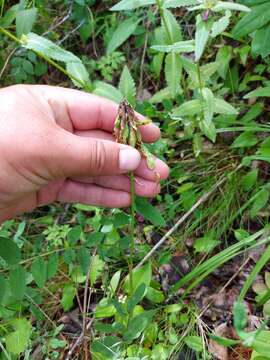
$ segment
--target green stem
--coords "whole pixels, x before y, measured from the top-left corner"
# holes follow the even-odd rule
[[[132,171],[129,176],[130,178],[130,186],[131,202],[131,206],[130,208],[131,212],[130,233],[130,258],[128,261],[129,271],[130,289],[130,293],[132,296],[134,290],[133,285],[133,260],[135,248],[135,179],[134,174]]]
[[[203,92],[202,94],[203,87],[203,83],[202,83],[200,67],[199,63],[197,63],[196,66],[198,79],[199,85],[200,100],[201,106],[201,112],[202,120],[204,116],[203,105],[204,100],[203,99]]]
[[[43,59],[51,65],[53,66],[72,80],[73,80],[81,85],[81,87],[85,89],[86,90],[90,90],[86,85],[86,84],[79,79],[75,77],[71,74],[66,71],[62,66],[58,64],[54,61],[49,58],[45,55],[33,49],[31,49],[33,52],[41,58]],[[11,33],[7,30],[2,27],[0,27],[0,33],[2,33],[14,41],[18,43],[23,46],[23,42],[17,37]]]

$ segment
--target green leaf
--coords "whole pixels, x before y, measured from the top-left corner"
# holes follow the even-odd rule
[[[151,322],[155,312],[155,310],[151,310],[149,311],[145,311],[142,313],[134,317],[130,322],[128,327],[123,336],[124,341],[130,341],[134,339],[137,339],[146,328]]]
[[[234,303],[233,310],[233,321],[234,327],[237,333],[238,334],[242,332],[245,328],[247,324],[247,316],[246,309],[243,303],[238,301]]]
[[[222,46],[218,51],[216,58],[216,62],[219,63],[219,66],[217,70],[219,74],[224,80],[226,79],[226,75],[229,67],[229,64],[232,58],[232,47],[230,46]]]
[[[162,291],[156,289],[152,287],[148,286],[147,289],[146,298],[153,303],[162,303],[164,301],[165,297]]]
[[[195,45],[194,40],[188,40],[186,41],[180,41],[170,45],[157,45],[151,46],[151,49],[161,52],[166,52],[164,53],[173,52],[177,53],[186,52],[184,53],[193,52],[195,49]]]
[[[112,35],[107,47],[107,54],[109,54],[113,52],[114,51],[126,41],[134,32],[139,22],[138,20],[133,18],[130,18],[126,20],[120,23],[120,24],[117,28]]]
[[[237,115],[238,113],[238,111],[231,105],[227,102],[221,99],[215,98],[214,101],[214,112],[219,114],[230,115]]]
[[[11,324],[15,331],[5,336],[6,342],[6,347],[7,351],[13,354],[18,355],[23,352],[26,348],[31,335],[32,327],[30,322],[25,319],[21,318],[22,319],[17,319],[12,321]]]
[[[18,266],[10,271],[9,281],[11,293],[16,300],[22,300],[24,296],[26,289],[26,273],[24,269],[21,265],[18,265]]]
[[[195,240],[194,244],[194,248],[196,252],[203,253],[208,253],[212,251],[220,242],[220,241],[215,238],[213,233],[210,232],[204,236]]]
[[[244,191],[248,191],[256,184],[258,176],[258,169],[253,169],[255,170],[252,170],[243,177],[240,184],[242,187]]]
[[[159,103],[166,99],[170,99],[171,97],[171,96],[169,88],[164,88],[154,94],[152,98],[150,99],[150,103],[154,104]]]
[[[4,27],[2,28],[7,28],[12,24],[16,17],[17,13],[18,12],[20,8],[19,4],[17,4],[12,6],[8,9],[7,10],[2,18],[0,18],[0,26]]]
[[[66,284],[63,289],[62,299],[61,300],[61,304],[65,312],[71,309],[73,305],[73,301],[75,297],[76,293],[76,289],[73,285],[69,284]]]
[[[137,197],[136,200],[136,211],[144,217],[154,225],[157,226],[163,226],[165,225],[165,221],[163,217],[156,207],[152,206],[147,199]]]
[[[257,215],[259,211],[265,207],[268,202],[269,198],[269,191],[265,189],[262,189],[256,197],[250,210],[250,214],[251,218],[253,218]]]
[[[186,336],[184,340],[187,346],[193,350],[197,352],[199,352],[203,351],[203,342],[201,337],[197,336]]]
[[[195,62],[199,61],[203,53],[209,37],[210,31],[207,26],[207,23],[202,19],[201,15],[198,15],[196,19],[196,23],[195,42]]]
[[[97,305],[95,311],[95,318],[106,318],[114,316],[116,312],[115,306],[111,303],[108,303],[108,299],[106,298],[102,298],[102,299]]]
[[[121,270],[118,270],[112,277],[110,283],[110,288],[113,294],[116,290],[119,284],[120,279],[121,275]]]
[[[4,237],[0,236],[0,257],[6,261],[8,265],[14,265],[18,264],[21,259],[21,252],[18,246],[12,241]]]
[[[166,56],[165,63],[165,75],[167,84],[171,94],[174,99],[179,92],[180,90],[180,81],[182,73],[182,65],[180,57],[175,53],[171,53]]]
[[[182,40],[181,28],[180,28],[179,24],[172,13],[168,10],[164,9],[163,11],[162,24],[163,29],[164,27],[165,33],[165,37],[166,43],[171,45]]]
[[[163,3],[163,8],[175,8],[185,6],[190,6],[195,5],[197,4],[197,0],[165,0],[164,5]]]
[[[252,348],[258,352],[261,355],[265,356],[269,358],[270,350],[270,331],[269,331],[264,330],[257,333],[259,334],[255,335],[255,339],[252,345]]]
[[[57,273],[58,267],[58,254],[54,253],[56,254],[52,254],[49,258],[47,268],[47,279],[51,279]]]
[[[252,91],[244,96],[245,100],[246,99],[257,97],[270,97],[270,86],[262,88],[255,89],[257,90]]]
[[[35,281],[39,288],[43,288],[47,279],[47,264],[43,259],[42,257],[41,257],[36,260],[33,263],[31,267],[31,272]]]
[[[22,10],[18,11],[16,15],[16,33],[19,38],[24,34],[26,35],[31,31],[34,24],[36,20],[37,14],[37,9],[35,8],[29,8],[31,9]]]
[[[225,16],[222,17],[218,20],[213,23],[211,30],[211,37],[213,37],[213,38],[219,35],[224,32],[229,25],[230,21],[231,13],[230,11],[226,11]]]
[[[89,75],[85,67],[80,60],[75,62],[67,62],[66,65],[66,69],[70,76],[75,86],[80,87],[78,88],[85,87],[86,87],[89,82],[90,82]]]
[[[144,6],[152,5],[156,3],[156,0],[123,0],[119,2],[110,9],[112,11],[116,11],[131,10]]]
[[[133,291],[137,291],[136,290],[141,284],[145,284],[146,286],[150,285],[152,275],[152,271],[151,264],[149,261],[148,263],[141,267],[137,269],[133,269],[132,271],[133,275]],[[124,283],[123,288],[125,292],[130,293],[130,283],[129,276],[127,276]]]
[[[105,264],[100,258],[99,255],[94,255],[96,256],[92,257],[90,267],[91,268],[90,273],[90,283],[93,287],[96,281],[101,275],[103,271]]]
[[[195,100],[191,100],[184,103],[177,108],[173,110],[173,116],[185,117],[186,116],[192,116],[200,113],[202,109],[200,100],[196,99]]]
[[[223,1],[218,1],[217,5],[215,5],[212,9],[212,11],[218,11],[216,12],[227,10],[240,11],[244,12],[248,12],[248,14],[251,10],[251,9],[244,5],[231,2]]]
[[[128,100],[129,103],[133,106],[135,106],[136,90],[135,82],[134,81],[127,66],[125,66],[122,72],[119,83],[119,89],[123,97]]]
[[[270,21],[270,11],[269,2],[268,2],[257,6],[253,7],[251,12],[242,17],[237,23],[235,27],[233,29],[232,34],[234,38],[238,39],[253,32],[254,31],[259,29],[265,25]]]
[[[258,140],[256,136],[253,132],[247,131],[245,132],[244,132],[236,138],[231,146],[234,148],[251,147],[257,144]]]
[[[142,300],[146,293],[146,285],[145,283],[141,283],[137,288],[135,291],[128,300],[127,303],[127,311],[130,313],[132,313],[133,310],[136,305]]]
[[[117,103],[119,103],[123,100],[123,96],[119,90],[113,86],[104,82],[98,81],[94,83],[94,89],[93,94],[104,97],[113,101]]]
[[[1,302],[4,297],[7,285],[7,281],[6,281],[5,277],[0,274],[0,305],[1,303]]]
[[[215,100],[214,96],[212,92],[209,88],[203,88],[202,90],[203,104],[203,111],[204,117],[201,121],[199,125],[205,136],[206,135],[211,141],[215,142],[216,138],[216,131],[215,126],[212,121],[214,113],[215,107]]]
[[[215,335],[216,334],[210,334],[209,337],[217,343],[223,346],[228,347],[236,345],[240,343],[242,342],[239,340],[235,340],[229,339]]]
[[[260,55],[263,57],[261,58],[266,58],[270,53],[270,41],[269,43],[270,35],[270,28],[269,23],[268,25],[262,28],[257,30],[254,34],[252,42],[252,52],[256,54],[256,55]]]

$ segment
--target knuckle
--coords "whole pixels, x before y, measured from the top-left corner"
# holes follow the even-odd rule
[[[96,173],[97,174],[101,174],[104,169],[106,164],[107,156],[105,144],[101,141],[94,141],[91,143],[90,150],[90,169]]]

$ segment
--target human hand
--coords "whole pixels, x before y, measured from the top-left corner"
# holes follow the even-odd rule
[[[77,202],[106,207],[126,207],[130,205],[130,186],[129,179],[126,173],[135,170],[136,181],[135,190],[138,195],[148,197],[153,197],[159,192],[160,187],[156,180],[156,173],[160,174],[160,179],[165,179],[168,175],[168,166],[160,160],[156,159],[156,168],[152,171],[147,168],[146,163],[137,150],[115,142],[112,133],[117,112],[117,105],[110,101],[81,91],[49,86],[17,85],[0,89],[0,222],[15,215],[55,201],[66,202]],[[154,124],[140,127],[144,142],[154,142],[160,137],[160,131]]]

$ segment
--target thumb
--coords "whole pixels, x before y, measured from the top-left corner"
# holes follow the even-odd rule
[[[55,178],[71,177],[78,176],[86,176],[107,175],[124,173],[135,170],[139,166],[141,158],[139,151],[129,146],[124,145],[111,141],[79,136],[74,134],[63,131],[59,132],[54,143],[57,144],[50,151],[50,170]]]

